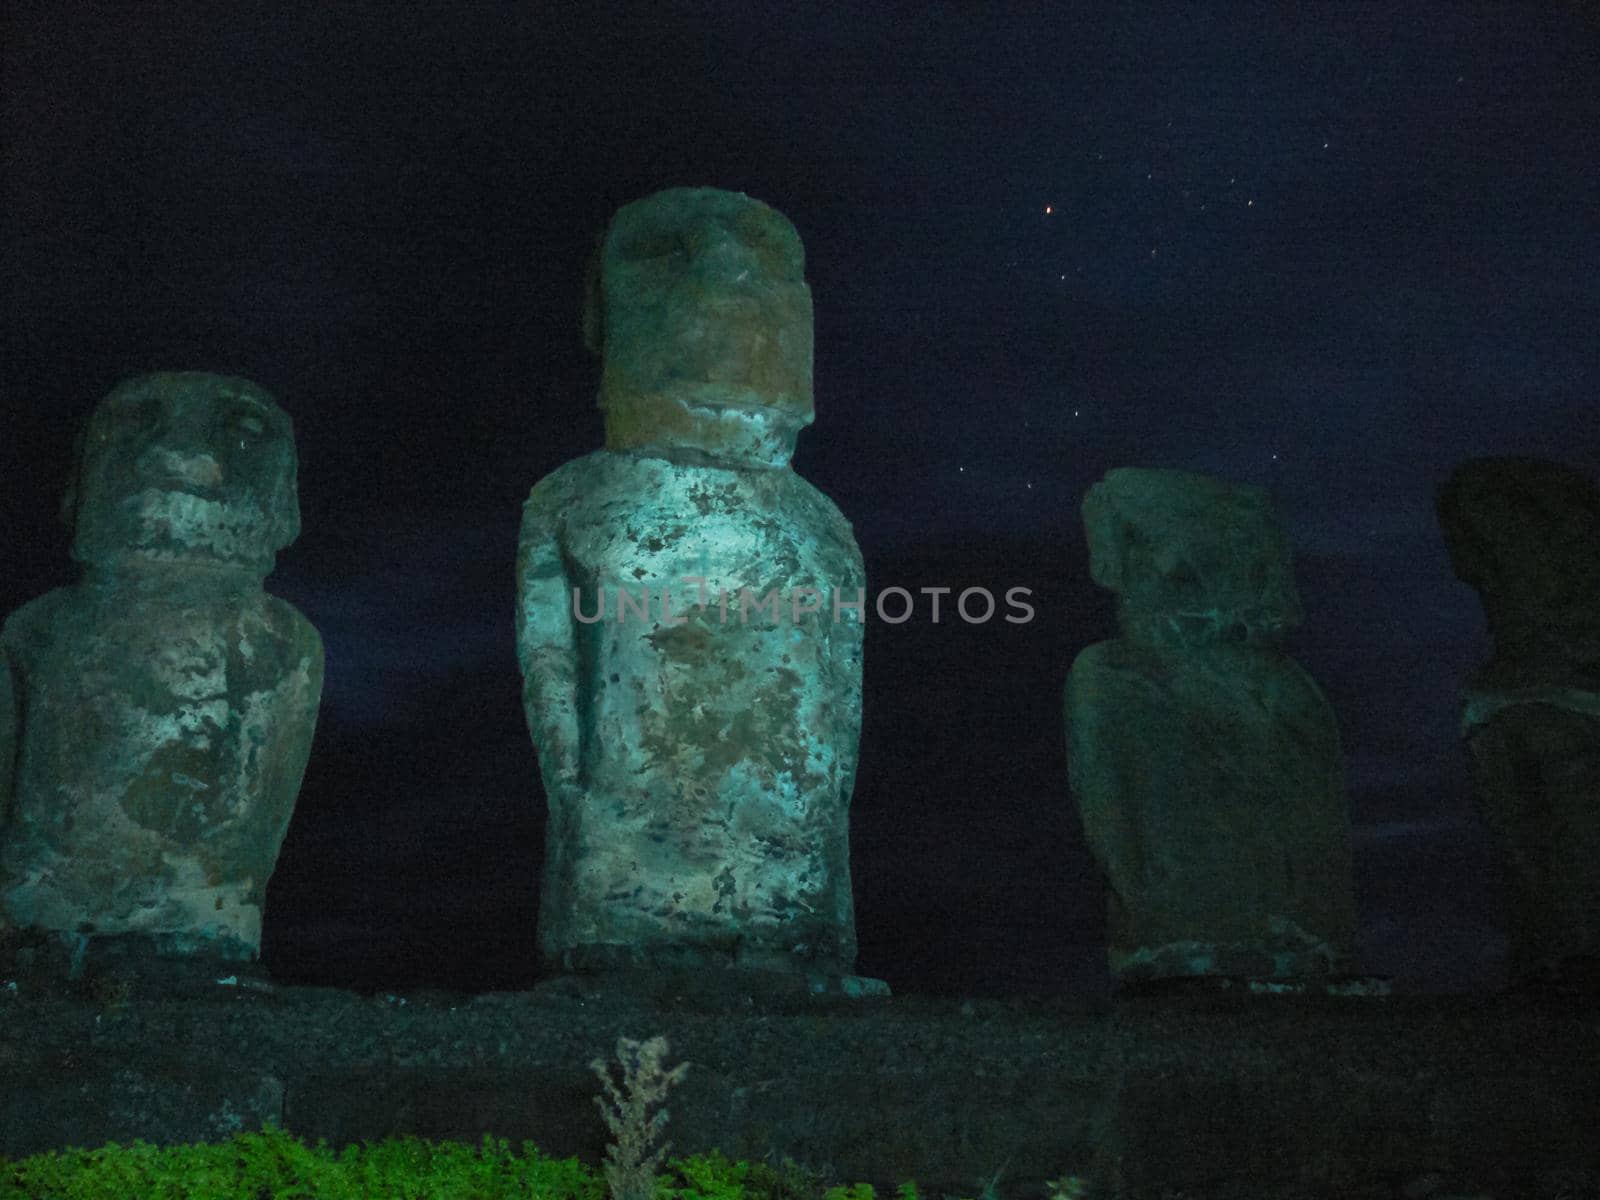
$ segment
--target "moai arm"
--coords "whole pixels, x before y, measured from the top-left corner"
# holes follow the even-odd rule
[[[1128,774],[1137,775],[1139,768],[1126,760],[1124,749],[1128,741],[1115,716],[1116,678],[1105,662],[1116,643],[1102,641],[1083,650],[1071,668],[1065,690],[1064,716],[1068,765],[1069,790],[1077,808],[1088,845],[1105,874],[1112,891],[1127,904],[1136,907],[1142,887],[1143,849],[1125,801],[1129,788]]]
[[[282,615],[283,627],[291,636],[290,668],[279,690],[282,706],[271,735],[272,760],[276,765],[269,793],[263,796],[275,814],[274,846],[280,846],[289,826],[304,777],[314,740],[325,676],[325,650],[320,634],[305,616],[286,603],[269,596],[269,600]]]
[[[864,610],[843,610],[834,625],[835,650],[840,664],[840,679],[844,686],[845,719],[841,726],[838,759],[841,796],[847,804],[853,793],[858,762],[862,715],[862,696],[865,614]],[[854,549],[850,578],[840,580],[836,586],[842,589],[844,599],[853,601],[859,594],[865,602],[865,570],[859,550]],[[825,609],[821,616],[832,621],[833,613]]]
[[[536,746],[547,796],[553,799],[558,791],[577,780],[580,763],[580,739],[578,719],[576,631],[572,616],[571,589],[561,551],[559,517],[573,499],[551,478],[536,485],[525,505],[518,553],[516,630],[519,661],[524,678],[523,703],[529,729]]]

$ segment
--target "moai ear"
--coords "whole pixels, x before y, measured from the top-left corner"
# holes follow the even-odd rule
[[[603,322],[603,297],[601,285],[601,266],[604,243],[604,233],[602,232],[587,263],[584,282],[584,301],[582,313],[582,330],[585,346],[592,353],[598,356],[602,353],[604,333]]]
[[[1086,492],[1081,508],[1089,554],[1091,579],[1097,584],[1117,594],[1121,594],[1124,571],[1124,554],[1127,532],[1110,491],[1103,483],[1096,483]]]
[[[297,474],[297,457],[291,445],[288,461],[280,477],[271,500],[271,543],[274,552],[291,544],[299,535],[301,528],[301,516],[298,501]]]

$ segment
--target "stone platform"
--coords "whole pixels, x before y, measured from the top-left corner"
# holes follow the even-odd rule
[[[1546,993],[1485,997],[1266,995],[1242,989],[1179,990],[1090,1006],[1063,1002],[821,997],[671,977],[612,983],[558,978],[525,993],[362,995],[329,989],[276,987],[259,979],[163,985],[160,994],[104,976],[49,990],[0,980],[0,1152],[14,1157],[46,1148],[140,1138],[161,1143],[213,1139],[272,1120],[308,1139],[339,1143],[405,1133],[477,1142],[485,1132],[596,1162],[605,1143],[590,1060],[611,1057],[618,1036],[669,1038],[668,1061],[694,1064],[668,1104],[674,1155],[716,1147],[737,1158],[789,1157],[841,1181],[867,1180],[882,1190],[914,1177],[923,1196],[1043,1197],[1045,1182],[1071,1173],[1094,1180],[1096,1196],[1586,1196],[1600,1184],[1600,1008],[1592,997]]]

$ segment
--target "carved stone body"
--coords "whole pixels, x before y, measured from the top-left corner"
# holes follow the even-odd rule
[[[846,826],[859,724],[861,623],[847,612],[834,624],[831,591],[863,586],[862,566],[847,524],[826,498],[791,472],[721,469],[603,451],[568,464],[533,489],[523,526],[521,645],[550,811],[540,927],[540,947],[549,965],[580,969],[617,964],[680,965],[704,962],[845,974],[855,956]],[[826,595],[825,610],[793,619],[795,596],[807,608],[804,587]],[[778,595],[778,622],[751,602]]]
[[[118,938],[159,954],[251,961],[259,951],[264,891],[288,825],[311,744],[324,669],[320,637],[301,614],[260,587],[276,552],[298,533],[293,442],[288,418],[263,391],[244,380],[190,373],[142,376],[120,385],[93,413],[65,513],[75,532],[74,555],[84,566],[82,582],[47,593],[10,615],[0,639],[0,914],[15,934],[48,933],[77,944]]]
[[[1509,457],[1468,461],[1458,468],[1438,494],[1437,509],[1455,573],[1480,593],[1495,651],[1465,683],[1462,729],[1474,798],[1483,820],[1500,845],[1507,870],[1510,973],[1517,980],[1569,982],[1600,989],[1600,490],[1583,472],[1548,461]]]
[[[1301,619],[1286,542],[1263,492],[1183,472],[1121,469],[1091,489],[1083,504],[1094,580],[1118,593],[1122,638],[1089,646],[1076,659],[1066,685],[1065,712],[1070,784],[1090,845],[1109,879],[1110,967],[1122,982],[1209,975],[1288,980],[1348,973],[1355,926],[1349,828],[1337,729],[1330,708],[1314,681],[1276,646],[1283,632]]]
[[[848,856],[848,815],[860,727],[862,611],[844,606],[861,598],[865,572],[848,523],[830,501],[787,467],[795,436],[811,418],[810,303],[792,225],[763,204],[726,191],[678,189],[621,209],[607,233],[588,323],[605,355],[601,402],[606,414],[606,448],[562,466],[534,488],[525,507],[518,565],[518,643],[527,712],[550,807],[539,931],[540,958],[550,970],[731,966],[842,977],[854,966],[855,940]]]

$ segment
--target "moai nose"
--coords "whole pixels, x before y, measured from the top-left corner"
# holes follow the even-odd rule
[[[136,470],[141,480],[154,484],[172,484],[201,489],[213,488],[222,482],[222,468],[215,458],[208,453],[184,451],[164,446],[153,446],[140,454],[136,462]]]

